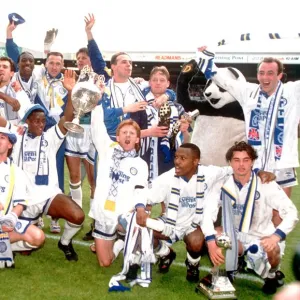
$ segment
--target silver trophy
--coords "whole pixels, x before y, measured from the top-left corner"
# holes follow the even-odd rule
[[[100,88],[101,84],[104,84],[104,76],[98,75],[91,70],[90,67],[86,66],[81,70],[79,78],[77,82],[72,91],[72,95],[71,96],[74,109],[74,118],[72,122],[65,122],[64,127],[69,131],[75,133],[83,133],[84,129],[80,124],[80,118],[85,114],[93,110],[101,98],[102,94]]]
[[[218,267],[214,267],[209,275],[200,280],[199,284],[196,288],[196,292],[200,292],[207,296],[210,299],[237,299],[235,293],[235,289],[227,276],[225,265],[225,263]],[[226,233],[222,233],[221,235],[216,238],[216,243],[219,247],[223,249],[223,254],[226,254],[226,250],[232,248],[230,237]]]

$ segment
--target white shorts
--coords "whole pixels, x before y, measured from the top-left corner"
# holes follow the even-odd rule
[[[95,226],[92,234],[94,238],[106,240],[115,240],[117,236],[117,222],[115,225],[103,223],[96,220],[95,222]]]
[[[65,155],[68,156],[75,157],[79,157],[84,159],[88,159],[89,163],[94,164],[95,150],[94,144],[93,144],[91,135],[90,126],[91,125],[81,125],[84,129],[84,133],[75,133],[69,132],[67,136],[66,137],[66,142]]]
[[[175,230],[172,235],[171,235],[169,240],[165,240],[169,247],[170,246],[178,241],[182,241],[186,235],[190,234],[191,233],[197,229],[191,226],[187,226],[189,227],[175,227]],[[157,219],[159,220],[158,221],[165,223],[163,220],[165,219],[165,217],[161,217]]]
[[[238,240],[242,243],[244,251],[247,251],[251,245],[252,245],[258,242],[260,238],[256,236],[250,235],[246,233],[238,232]],[[282,241],[278,243],[280,250],[280,254],[281,258],[284,254],[285,246],[285,244],[286,246],[285,241]]]
[[[298,185],[297,179],[296,172],[295,168],[287,168],[285,169],[275,170],[274,173],[276,176],[276,180],[277,184],[281,186],[283,188],[290,187]]]
[[[35,224],[38,222],[38,218],[44,214],[45,215],[47,215],[49,207],[56,196],[56,195],[44,201],[34,205],[27,206],[26,210],[24,210],[19,218],[21,220],[31,221],[30,222],[31,224]]]

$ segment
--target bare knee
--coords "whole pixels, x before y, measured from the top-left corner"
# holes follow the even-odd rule
[[[71,221],[73,224],[80,225],[84,222],[85,216],[83,211],[82,210],[81,208],[80,210],[76,210],[76,211],[72,216],[72,221]]]
[[[280,262],[280,248],[278,244],[275,249],[271,251],[266,252],[267,254],[268,260],[272,268],[274,268],[278,266]]]
[[[45,241],[45,236],[44,232],[40,229],[33,225],[30,226],[32,226],[30,231],[27,237],[25,235],[25,241],[34,246],[39,247],[43,245]]]
[[[110,259],[104,259],[104,260],[102,259],[97,260],[99,261],[99,265],[102,267],[108,267],[112,264],[112,260]]]
[[[203,247],[205,241],[204,236],[201,230],[199,228],[193,232],[189,234],[184,238],[184,242],[186,243],[186,247],[189,252],[200,252]]]

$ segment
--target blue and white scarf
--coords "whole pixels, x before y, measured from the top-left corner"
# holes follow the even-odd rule
[[[125,243],[124,248],[124,259],[123,268],[121,272],[111,278],[109,284],[109,291],[122,291],[130,289],[125,287],[124,287],[120,281],[125,280],[129,269],[130,265],[137,264],[141,266],[141,271],[136,280],[130,281],[130,286],[137,284],[143,287],[149,287],[152,280],[152,268],[151,264],[155,263],[156,259],[153,250],[153,230],[146,227],[140,227],[136,222],[136,212],[132,212],[128,217],[128,223],[126,231]]]
[[[173,180],[173,184],[172,184],[170,201],[167,208],[166,219],[165,223],[175,228],[177,219],[178,211],[180,196],[180,189],[178,188],[180,185],[180,177],[174,174]],[[200,165],[198,165],[196,193],[196,208],[193,220],[191,226],[195,228],[199,226],[202,216],[203,212],[204,190],[205,177],[201,171]]]
[[[108,84],[107,84],[109,88],[111,93],[110,98],[111,107],[116,107],[114,108],[122,107],[126,106],[125,100],[126,94],[121,96],[123,96],[123,101],[122,105],[120,105],[120,101],[118,101],[117,95],[115,89],[115,83],[113,78],[109,80]],[[129,94],[134,95],[135,101],[136,102],[145,101],[145,99],[139,87],[134,81],[132,78],[129,78],[130,88],[129,86],[128,93],[131,93]]]
[[[257,105],[255,109],[251,111],[249,127],[248,134],[248,143],[255,148],[259,148],[262,144],[262,138],[264,139],[265,143],[265,154],[263,158],[263,169],[265,169],[267,161],[269,160],[270,153],[273,144],[275,156],[275,161],[280,160],[282,153],[284,130],[284,107],[286,104],[286,99],[282,97],[283,93],[283,84],[279,82],[275,93],[271,97],[269,107],[267,112],[267,116],[265,126],[264,137],[260,137],[259,130],[259,126],[260,110],[262,102],[262,97],[265,97],[264,93],[261,90],[258,95]]]
[[[237,270],[238,246],[236,231],[247,233],[249,232],[252,220],[255,207],[255,197],[257,190],[257,176],[253,171],[250,182],[242,215],[239,226],[239,228],[235,228],[234,222],[233,207],[235,207],[238,198],[236,186],[233,176],[230,176],[221,189],[222,215],[222,221],[223,231],[229,236],[232,243],[232,248],[227,250],[226,255],[226,271],[233,271]]]
[[[104,206],[105,209],[111,211],[115,211],[116,203],[116,199],[118,195],[118,190],[120,171],[120,166],[121,160],[127,157],[137,157],[136,150],[134,149],[130,151],[124,151],[122,147],[118,145],[114,147],[114,151],[111,160],[112,158],[112,164],[110,168],[110,173],[109,177],[111,178],[111,183],[107,199]]]
[[[49,116],[54,118],[57,123],[60,119],[60,115],[62,114],[63,110],[62,108],[65,104],[64,100],[68,93],[66,89],[62,85],[63,78],[63,74],[58,78],[51,78],[48,72],[46,70],[45,73],[42,77],[38,89],[38,95],[41,101],[39,104],[43,105],[45,109],[49,112]]]
[[[45,140],[44,133],[40,136],[36,137],[37,136],[34,136],[26,130],[22,137],[20,150],[17,156],[18,158],[18,166],[22,168],[24,171],[24,161],[26,161],[24,154],[25,150],[26,152],[31,151],[37,153],[36,162],[36,167],[35,184],[38,185],[48,185],[49,181],[49,160],[47,156],[46,149],[47,143],[49,143]],[[37,142],[35,146],[35,149],[30,149],[26,148],[28,139],[37,139]]]
[[[20,84],[22,88],[26,93],[32,104],[36,103],[35,102],[35,98],[37,94],[38,90],[38,83],[35,78],[34,74],[32,74],[32,75],[28,81],[28,82],[23,81],[18,71],[13,76],[11,82],[13,82],[18,81]]]

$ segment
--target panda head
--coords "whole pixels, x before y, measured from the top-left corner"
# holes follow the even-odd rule
[[[205,86],[203,94],[205,98],[210,104],[214,108],[218,109],[222,107],[226,104],[236,101],[236,100],[231,94],[221,87],[215,84],[212,80],[208,80]],[[221,74],[223,78],[228,78],[242,82],[246,82],[246,80],[242,73],[238,70],[239,69],[229,67],[227,68],[218,68],[218,73],[220,73]]]

